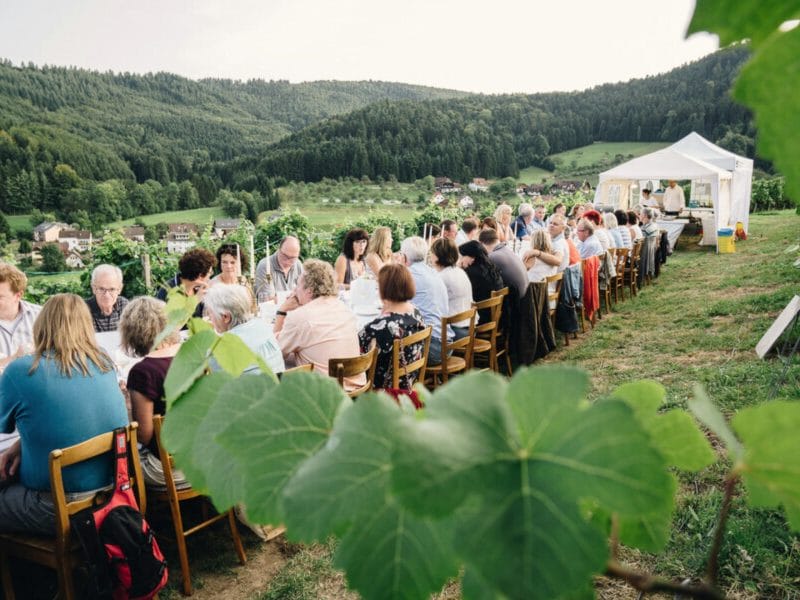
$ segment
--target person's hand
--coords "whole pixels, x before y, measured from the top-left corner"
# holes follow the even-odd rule
[[[16,474],[19,467],[21,455],[21,444],[20,440],[17,440],[4,452],[0,456],[0,480],[7,481],[13,478]]]
[[[293,293],[289,296],[288,296],[278,310],[284,312],[289,312],[296,309],[300,307],[300,303],[296,295]]]

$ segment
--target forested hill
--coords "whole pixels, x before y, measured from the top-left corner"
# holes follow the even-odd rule
[[[166,73],[144,75],[101,73],[74,68],[25,66],[19,68],[4,60],[0,64],[0,139],[5,131],[15,141],[14,148],[0,140],[0,166],[9,161],[7,173],[0,171],[0,180],[23,169],[50,173],[56,163],[70,164],[81,178],[98,181],[114,178],[142,181],[150,179],[164,183],[188,179],[197,172],[209,172],[209,164],[244,155],[253,155],[284,136],[330,116],[349,112],[383,99],[421,100],[462,96],[466,93],[397,83],[375,82],[320,82],[293,84],[283,81],[254,80],[246,82],[212,79],[197,81]],[[32,147],[35,156],[27,158],[22,155]]]
[[[295,180],[315,181],[325,177],[350,176],[371,178],[395,176],[402,181],[411,181],[429,174],[449,176],[463,181],[475,176],[516,176],[520,167],[534,165],[549,167],[547,155],[599,141],[673,141],[694,130],[712,140],[731,143],[751,150],[754,133],[750,112],[731,101],[728,90],[748,54],[744,47],[724,50],[661,75],[615,84],[602,85],[582,92],[491,96],[477,95],[427,102],[381,101],[360,110],[315,124],[275,144],[258,161],[246,158],[234,160],[233,171],[253,171]]]

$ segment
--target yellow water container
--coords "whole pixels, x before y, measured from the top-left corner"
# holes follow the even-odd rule
[[[718,230],[717,235],[717,245],[719,253],[735,253],[734,229],[730,228],[723,228]]]

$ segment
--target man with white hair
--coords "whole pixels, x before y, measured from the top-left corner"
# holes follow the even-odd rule
[[[546,207],[542,204],[537,204],[534,208],[534,213],[532,221],[530,226],[532,231],[538,229],[546,229],[547,226],[545,217],[546,215]]]
[[[228,332],[237,336],[257,355],[261,357],[274,373],[280,373],[286,369],[281,349],[271,327],[262,319],[254,318],[251,311],[252,299],[247,289],[240,285],[215,285],[210,288],[204,298],[204,310],[215,330],[220,334]],[[257,373],[261,370],[255,364],[245,369],[244,373]]]
[[[101,264],[92,271],[91,278],[92,297],[85,301],[91,314],[95,331],[100,332],[117,331],[120,319],[123,310],[128,303],[128,299],[120,295],[123,287],[123,275],[121,269],[115,265]]]
[[[429,353],[428,364],[433,366],[441,364],[442,358],[442,336],[446,334],[448,342],[452,341],[454,337],[453,331],[448,327],[447,332],[442,332],[441,325],[441,319],[449,315],[449,311],[447,289],[442,279],[426,262],[428,246],[424,239],[416,235],[405,239],[401,244],[400,253],[414,280],[416,291],[411,303],[419,309],[425,323],[433,327]]]
[[[532,222],[534,215],[534,210],[531,204],[527,203],[521,203],[518,208],[518,213],[519,215],[515,221],[511,226],[512,231],[514,231],[518,240],[530,239],[530,236],[532,232]]]

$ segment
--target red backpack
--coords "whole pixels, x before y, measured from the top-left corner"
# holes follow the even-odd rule
[[[85,553],[89,570],[88,584],[84,597],[94,599],[132,600],[153,598],[166,584],[168,576],[167,564],[150,527],[139,510],[128,475],[128,452],[125,429],[121,428],[114,431],[116,464],[115,487],[110,497],[103,503],[76,513],[71,519],[72,529],[77,536]]]

